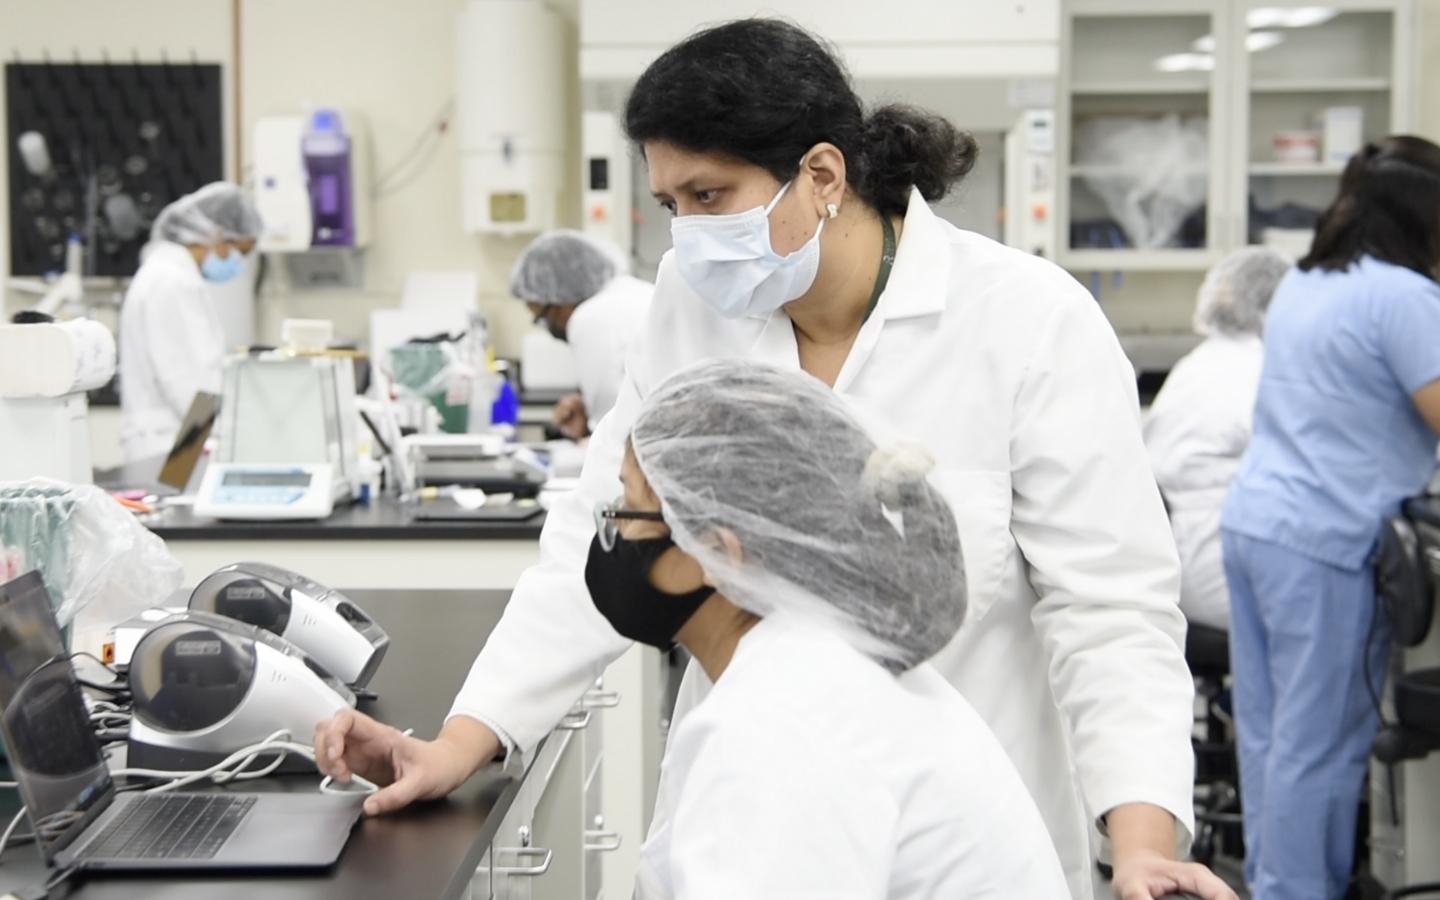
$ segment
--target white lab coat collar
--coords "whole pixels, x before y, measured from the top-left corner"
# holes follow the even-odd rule
[[[912,188],[893,267],[886,287],[879,300],[874,316],[889,320],[941,313],[947,306],[950,281],[951,255],[948,251],[947,229],[925,200],[918,189]]]

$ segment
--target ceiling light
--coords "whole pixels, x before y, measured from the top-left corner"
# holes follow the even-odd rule
[[[1213,71],[1215,67],[1215,59],[1213,55],[1198,53],[1179,53],[1160,57],[1155,61],[1154,66],[1157,71],[1171,73],[1199,71]]]
[[[1329,22],[1339,14],[1339,10],[1328,7],[1312,6],[1310,7],[1261,7],[1251,10],[1247,15],[1247,24],[1252,29],[1281,28],[1302,28],[1318,26]]]
[[[1247,50],[1252,53],[1259,52],[1272,48],[1285,41],[1284,34],[1274,31],[1255,31],[1247,35],[1246,44]]]

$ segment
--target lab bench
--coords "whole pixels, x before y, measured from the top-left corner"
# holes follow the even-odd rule
[[[522,884],[532,897],[581,896],[567,892],[583,875],[585,847],[598,841],[586,833],[578,794],[564,782],[585,766],[577,746],[593,733],[594,712],[579,708],[533,755],[505,767],[490,765],[445,800],[420,803],[398,814],[360,820],[335,867],[318,872],[185,875],[109,875],[77,878],[51,892],[55,900],[163,900],[202,897],[211,900],[270,898],[367,900],[371,898],[478,898],[519,896],[503,882]],[[354,591],[351,596],[389,632],[393,643],[372,684],[379,697],[360,708],[384,721],[427,737],[437,733],[476,652],[499,620],[509,595],[502,591]],[[10,847],[0,868],[0,893],[39,884],[48,875],[34,846]],[[246,783],[240,790],[314,791],[319,786],[317,774],[268,778]],[[515,850],[527,844],[517,861]]]
[[[195,516],[189,507],[172,505],[142,519],[143,524],[165,541],[168,549],[183,564],[186,583],[194,584],[218,568],[242,560],[259,560],[294,570],[337,589],[440,590],[510,590],[522,571],[539,560],[538,541],[545,514],[523,522],[447,521],[412,521],[413,507],[386,496],[366,505],[345,505],[322,521],[241,522],[221,521]]]

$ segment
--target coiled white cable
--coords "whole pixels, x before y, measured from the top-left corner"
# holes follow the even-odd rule
[[[314,748],[309,745],[293,741],[288,731],[278,730],[262,741],[236,751],[220,762],[206,769],[188,772],[183,772],[137,768],[124,768],[113,771],[111,775],[161,779],[170,779],[164,783],[144,790],[150,793],[166,792],[208,780],[215,784],[224,784],[234,781],[259,779],[274,773],[290,753],[315,762]],[[352,789],[334,788],[332,777],[326,776],[321,781],[320,790],[325,793],[339,794],[354,793]],[[352,775],[352,781],[363,793],[373,793],[379,790],[378,786],[358,775]],[[259,758],[270,753],[276,753],[276,758],[258,769],[247,768]]]

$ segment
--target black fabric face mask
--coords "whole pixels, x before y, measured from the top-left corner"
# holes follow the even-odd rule
[[[661,591],[650,582],[650,572],[657,559],[675,543],[669,538],[630,541],[617,536],[613,550],[605,552],[597,536],[592,542],[585,572],[586,583],[596,608],[620,635],[664,651],[673,647],[677,633],[716,590],[706,585],[688,593],[676,595]]]

